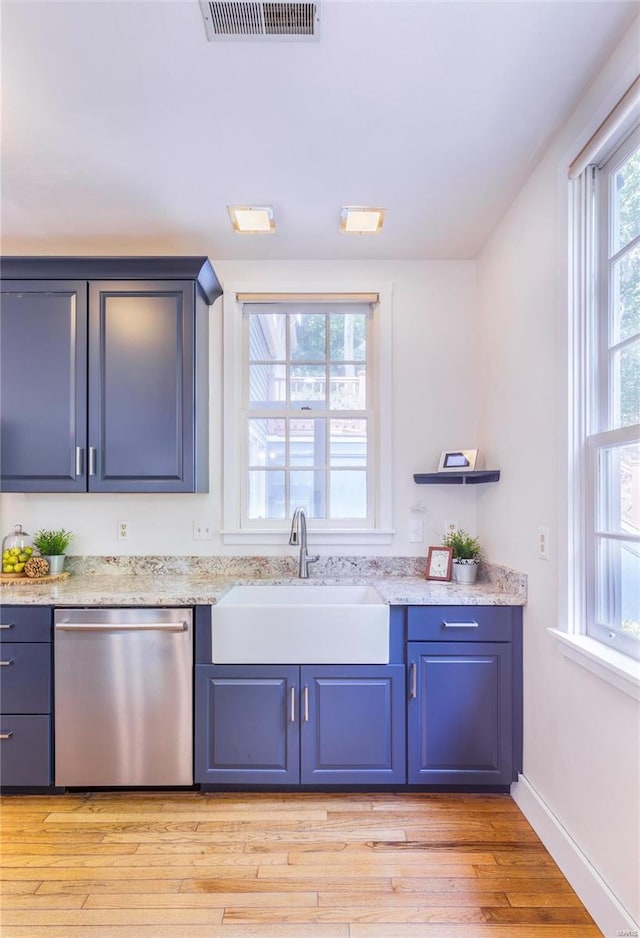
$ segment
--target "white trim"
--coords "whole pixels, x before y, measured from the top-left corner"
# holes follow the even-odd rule
[[[285,529],[240,528],[242,489],[242,480],[239,473],[242,447],[236,419],[242,408],[242,369],[237,365],[241,361],[242,339],[242,317],[238,315],[238,296],[260,292],[284,294],[377,294],[375,338],[373,348],[372,375],[378,424],[372,465],[376,466],[375,528],[339,528],[321,531],[309,526],[310,538],[321,544],[391,544],[394,533],[392,523],[392,308],[393,283],[388,282],[349,283],[325,281],[291,282],[279,281],[272,283],[233,282],[225,284],[223,304],[223,518],[221,533],[223,544],[282,544]],[[288,541],[288,520],[286,530]]]
[[[640,701],[640,662],[586,635],[580,634],[569,634],[556,628],[549,628],[548,632],[559,642],[560,651],[568,658],[619,689],[633,698]]]
[[[533,828],[605,936],[638,934],[639,925],[625,908],[539,793],[527,778],[522,775],[511,787],[511,796]]]

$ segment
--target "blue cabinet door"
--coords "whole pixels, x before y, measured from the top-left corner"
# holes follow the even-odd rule
[[[305,784],[385,784],[405,782],[405,669],[403,665],[303,666],[301,672],[302,721],[301,726],[301,781]]]
[[[413,784],[464,785],[508,785],[512,778],[512,696],[511,647],[510,643],[478,642],[409,642],[408,647],[409,683],[410,693],[408,711],[408,781]]]
[[[0,786],[5,787],[35,787],[51,785],[51,719],[49,715],[9,715],[1,714],[0,719]]]
[[[195,713],[195,782],[203,784],[296,784],[299,780],[299,705],[298,694],[299,668],[294,666],[197,665],[196,670]]]
[[[89,443],[90,449],[89,490],[99,492],[191,492],[197,490],[196,428],[200,414],[196,414],[195,359],[195,324],[196,302],[195,283],[175,281],[105,282],[89,283]]]
[[[86,384],[87,284],[82,281],[5,281],[1,284],[0,319],[0,429],[0,488],[6,492],[73,492],[86,490]]]

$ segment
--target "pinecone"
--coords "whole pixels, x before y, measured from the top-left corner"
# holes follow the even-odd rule
[[[32,557],[25,563],[24,572],[27,577],[36,578],[42,577],[48,574],[49,570],[49,565],[47,560],[42,557]]]

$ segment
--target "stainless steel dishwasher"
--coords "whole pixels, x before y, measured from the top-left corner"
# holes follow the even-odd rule
[[[192,611],[187,609],[57,609],[55,613],[54,645],[55,675],[55,785],[71,787],[184,786],[193,784],[193,706],[192,683],[193,666]]]

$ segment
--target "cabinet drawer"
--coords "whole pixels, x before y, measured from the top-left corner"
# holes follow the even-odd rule
[[[19,643],[3,642],[0,648],[0,712],[4,714],[48,714],[51,710],[51,645],[47,643]]]
[[[15,606],[3,605],[0,610],[0,642],[51,642],[52,610],[50,606]]]
[[[0,716],[0,783],[3,787],[24,786],[48,786],[51,781],[50,717],[45,715],[32,716]]]
[[[408,608],[408,639],[412,641],[511,641],[512,633],[512,607],[482,606],[468,605],[470,606],[412,606]]]

